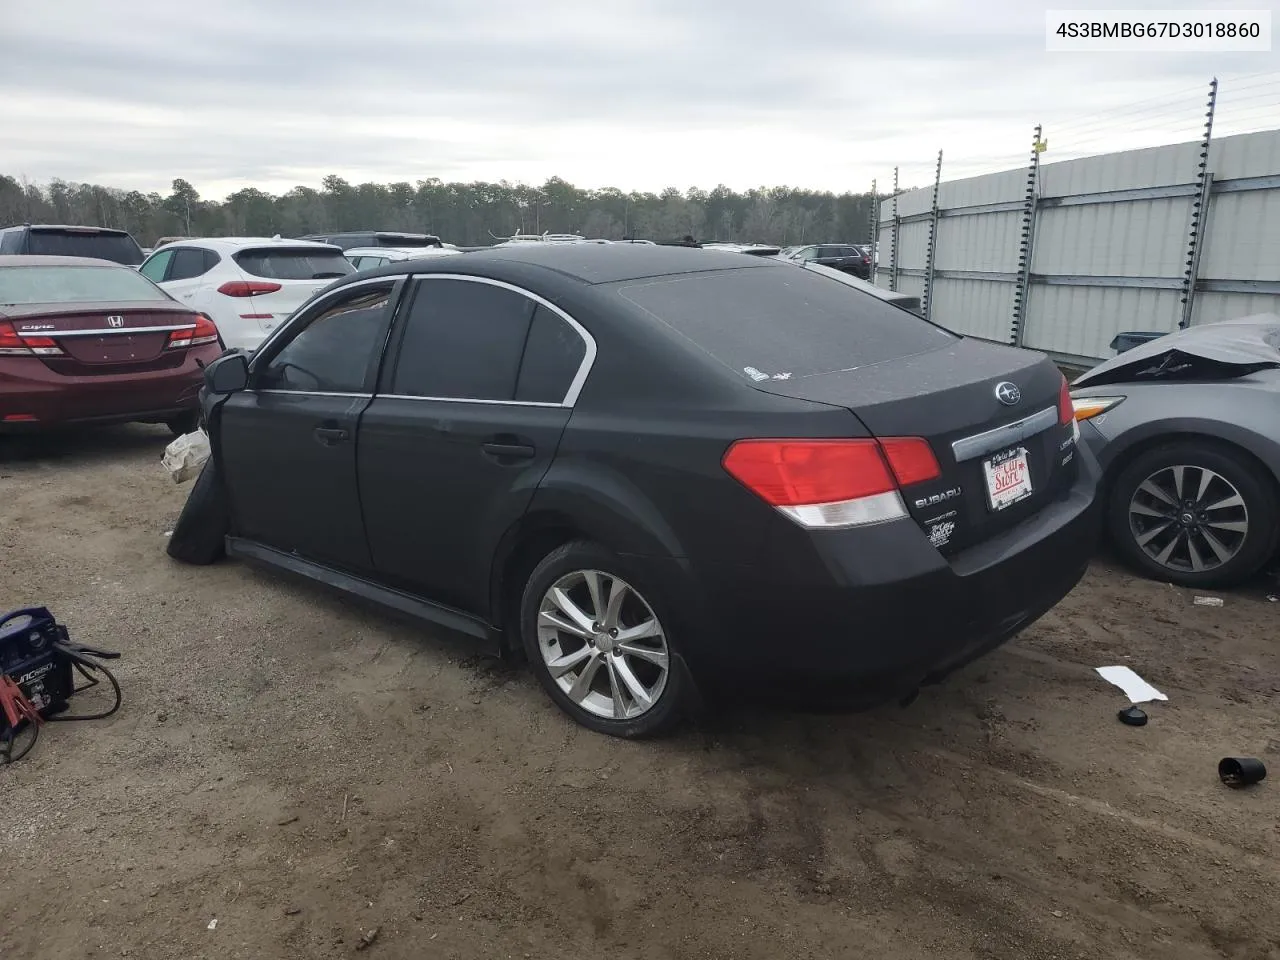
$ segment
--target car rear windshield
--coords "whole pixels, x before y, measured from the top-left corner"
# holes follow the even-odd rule
[[[144,258],[140,247],[132,237],[125,233],[87,231],[36,229],[30,231],[27,253],[35,255],[74,256],[108,260],[130,266],[141,264]]]
[[[883,362],[947,347],[957,339],[954,335],[877,298],[829,278],[790,267],[777,266],[690,274],[624,284],[619,288],[622,296],[728,367],[752,380],[801,378]]]
[[[140,274],[124,267],[93,266],[13,266],[0,268],[0,305],[102,302],[161,301],[170,299],[165,293]]]
[[[374,237],[374,246],[423,248],[428,247],[442,247],[442,242],[435,236],[421,236],[394,234],[379,234]]]
[[[234,259],[241,269],[252,276],[269,279],[288,280],[334,279],[355,272],[355,268],[340,251],[320,251],[304,248],[282,249],[246,250],[235,254]]]

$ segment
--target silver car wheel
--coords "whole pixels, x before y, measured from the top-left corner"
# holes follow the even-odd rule
[[[537,618],[538,645],[547,671],[558,686],[574,703],[595,716],[611,720],[631,720],[656,706],[667,685],[670,656],[664,629],[647,601],[627,581],[599,569],[570,572],[556,580],[542,597]]]
[[[1246,504],[1238,489],[1222,475],[1205,467],[1192,465],[1171,465],[1152,473],[1135,489],[1128,508],[1130,529],[1136,543],[1153,561],[1171,570],[1199,573],[1216,569],[1233,559],[1243,547],[1249,533],[1249,517]]]

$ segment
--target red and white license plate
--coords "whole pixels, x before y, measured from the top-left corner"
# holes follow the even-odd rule
[[[983,462],[990,508],[994,510],[1001,510],[1030,496],[1033,491],[1027,456],[1026,448],[1017,448]]]

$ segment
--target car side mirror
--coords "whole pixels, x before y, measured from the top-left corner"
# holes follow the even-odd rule
[[[210,392],[216,394],[228,394],[243,390],[247,387],[249,376],[247,357],[243,353],[231,352],[216,359],[205,367],[204,374],[206,385]]]

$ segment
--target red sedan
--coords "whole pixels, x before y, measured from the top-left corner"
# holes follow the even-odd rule
[[[214,321],[182,305],[134,269],[104,260],[49,256],[0,256],[0,434],[78,423],[113,423],[135,421],[166,424],[177,434],[192,431],[198,423],[197,395],[203,381],[201,367],[224,352]]]

